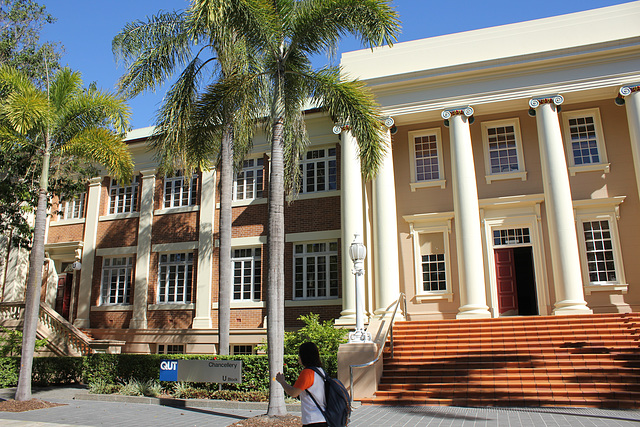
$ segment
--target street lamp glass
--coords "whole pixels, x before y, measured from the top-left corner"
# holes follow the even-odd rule
[[[351,259],[353,262],[360,261],[364,260],[366,256],[366,248],[363,243],[359,242],[353,242],[350,246],[349,251],[349,255]]]

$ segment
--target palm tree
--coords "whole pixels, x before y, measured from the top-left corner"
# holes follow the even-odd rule
[[[85,90],[79,73],[66,68],[57,73],[46,92],[38,89],[25,75],[13,68],[2,66],[0,70],[0,142],[5,151],[19,150],[26,145],[37,145],[42,152],[40,181],[25,303],[22,355],[16,400],[29,400],[31,396],[31,376],[40,300],[40,286],[44,256],[44,243],[48,196],[48,182],[51,156],[78,157],[101,164],[113,175],[124,181],[131,179],[133,165],[129,151],[122,139],[128,125],[129,110],[123,100],[107,92],[99,91],[92,87]]]
[[[207,104],[207,89],[202,90],[201,83],[209,73],[212,80],[255,72],[255,64],[243,37],[239,36],[231,24],[233,19],[238,20],[232,2],[219,2],[212,11],[212,2],[205,0],[193,0],[187,12],[160,13],[149,18],[146,22],[138,21],[128,24],[113,40],[114,53],[128,62],[128,71],[119,81],[120,91],[130,98],[146,90],[152,90],[182,68],[180,76],[170,89],[158,113],[155,137],[150,144],[156,151],[162,173],[169,173],[177,169],[191,170],[209,168],[210,159],[218,157],[221,171],[220,186],[220,208],[219,287],[218,306],[219,354],[229,355],[230,313],[232,276],[231,253],[232,191],[234,162],[239,164],[251,145],[257,104],[250,99],[259,97],[255,92],[257,87],[234,100],[228,99],[216,108]],[[261,17],[258,9],[253,18]]]
[[[258,5],[269,12],[268,21],[258,21],[259,25],[244,29],[246,36],[259,52],[264,62],[261,73],[247,76],[234,76],[221,82],[217,93],[221,97],[233,97],[259,84],[269,87],[268,125],[271,145],[268,216],[267,300],[269,373],[272,379],[283,367],[284,322],[284,207],[286,190],[295,191],[299,171],[298,162],[308,143],[303,117],[303,108],[310,102],[325,109],[332,118],[349,124],[352,134],[356,137],[364,176],[369,178],[375,175],[385,149],[380,120],[372,94],[358,81],[343,80],[340,68],[333,66],[314,71],[309,58],[314,54],[324,52],[335,52],[340,37],[347,33],[356,35],[363,43],[371,47],[394,42],[399,28],[398,16],[386,0],[270,0]],[[283,390],[279,385],[271,381],[268,416],[279,416],[286,413]],[[251,1],[238,1],[238,8],[246,10],[243,16],[251,15]]]

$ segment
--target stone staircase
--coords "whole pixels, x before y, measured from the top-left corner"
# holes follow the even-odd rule
[[[362,399],[362,404],[400,405],[509,406],[513,407],[528,406],[589,407],[614,408],[640,408],[640,313],[564,316],[546,316],[488,319],[396,322],[393,328],[394,342],[393,357],[388,344],[384,356],[384,369],[375,398]]]

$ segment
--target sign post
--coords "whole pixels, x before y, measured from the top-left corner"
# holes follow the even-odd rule
[[[160,366],[160,381],[176,381],[197,382],[220,383],[242,383],[242,361],[234,360],[162,360]]]

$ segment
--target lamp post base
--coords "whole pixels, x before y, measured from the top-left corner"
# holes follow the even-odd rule
[[[349,333],[348,343],[367,343],[372,342],[372,338],[370,333],[363,329],[362,329]]]

